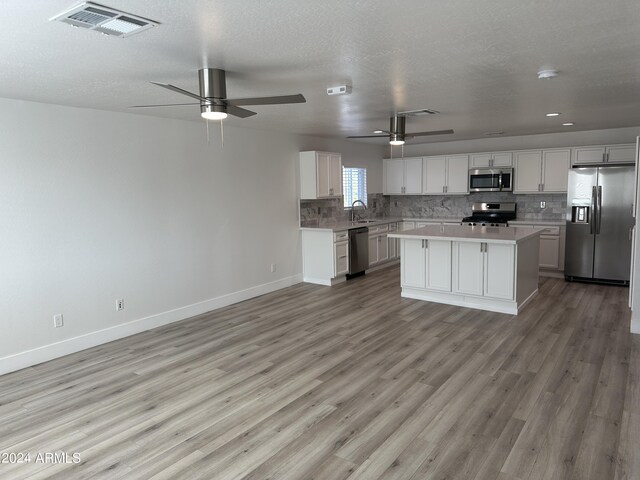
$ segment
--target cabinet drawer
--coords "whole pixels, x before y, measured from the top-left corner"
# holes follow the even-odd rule
[[[334,242],[347,241],[348,239],[348,231],[341,231],[339,232],[335,232],[334,235]]]
[[[541,226],[540,225],[536,226],[539,228],[543,228],[545,229],[541,231],[541,235],[560,235],[560,227],[558,226]]]

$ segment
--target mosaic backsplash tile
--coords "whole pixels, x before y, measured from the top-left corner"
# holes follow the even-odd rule
[[[428,196],[424,195],[408,196],[388,196],[381,194],[368,194],[368,207],[364,215],[368,218],[378,218],[388,216],[408,218],[461,218],[471,214],[472,203],[489,202],[516,202],[518,219],[548,221],[554,221],[563,220],[566,209],[566,194],[517,195],[509,193],[491,192],[456,196]],[[301,226],[320,226],[350,220],[351,210],[345,210],[341,199],[324,199],[322,200],[300,200],[300,214]],[[546,208],[540,208],[540,201],[546,202]]]

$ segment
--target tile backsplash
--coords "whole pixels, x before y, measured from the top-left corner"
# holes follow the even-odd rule
[[[396,217],[418,217],[429,218],[464,217],[470,215],[473,203],[488,202],[515,202],[518,219],[539,220],[562,220],[566,209],[566,194],[515,195],[510,193],[492,192],[455,196],[389,196],[389,215]],[[546,202],[546,208],[540,208],[540,201]]]
[[[300,200],[300,222],[301,226],[314,226],[327,225],[349,221],[351,218],[351,210],[345,210],[342,198],[333,198],[329,199],[307,200]],[[379,193],[379,194],[367,194],[367,210],[362,213],[358,208],[358,213],[360,213],[368,218],[377,218],[389,216],[389,197]]]
[[[407,218],[461,218],[471,214],[472,203],[489,202],[516,202],[518,219],[537,220],[562,220],[566,209],[566,194],[515,195],[510,193],[487,192],[456,196],[437,195],[395,196],[389,196],[381,194],[368,194],[368,205],[365,215],[369,218],[377,218],[387,216]],[[301,226],[316,226],[344,222],[350,220],[351,212],[344,209],[342,198],[334,199],[310,200],[300,200],[300,218]],[[546,208],[540,208],[540,201],[546,202]]]

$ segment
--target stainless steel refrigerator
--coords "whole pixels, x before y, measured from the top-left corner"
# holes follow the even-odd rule
[[[635,184],[634,166],[598,166],[574,168],[569,171],[566,225],[565,275],[568,280],[582,280],[608,283],[629,284],[630,274],[632,229],[634,224],[632,213]]]

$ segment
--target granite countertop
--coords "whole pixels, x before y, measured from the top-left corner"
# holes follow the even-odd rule
[[[406,217],[402,219],[405,221],[422,222],[445,223],[461,223],[463,217],[424,217],[416,218]]]
[[[457,240],[464,239],[465,241],[515,244],[532,237],[540,235],[542,228],[520,227],[488,227],[461,225],[433,225],[407,231],[388,234],[390,238],[413,239],[420,239]]]
[[[368,219],[366,223],[354,222],[347,222],[327,221],[325,224],[317,226],[312,226],[300,227],[300,230],[307,230],[316,231],[320,230],[333,231],[340,231],[354,228],[367,227],[381,225],[403,221],[403,219],[398,217],[386,217],[384,218]]]
[[[509,222],[510,225],[534,225],[557,226],[566,226],[566,221],[562,219],[554,220],[533,220],[529,219],[517,218],[518,219]]]

